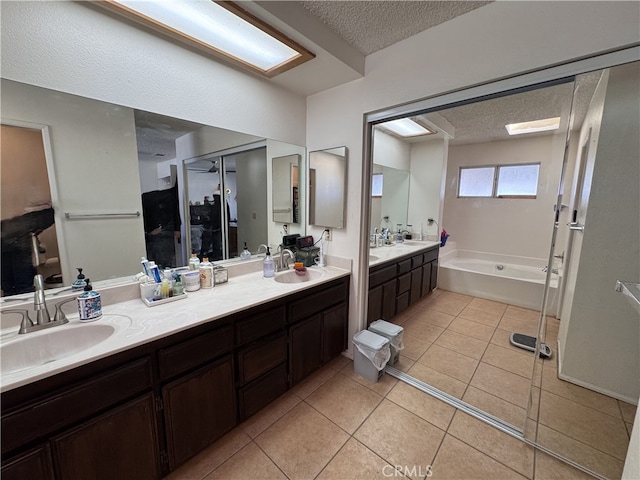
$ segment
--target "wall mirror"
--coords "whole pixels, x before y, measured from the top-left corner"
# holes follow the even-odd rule
[[[39,173],[45,173],[51,183],[51,200],[55,209],[54,236],[58,245],[45,245],[46,231],[40,237],[47,252],[41,255],[43,265],[48,259],[46,275],[53,281],[47,286],[52,288],[71,284],[80,266],[91,280],[126,281],[139,271],[140,258],[149,254],[149,238],[163,251],[169,249],[171,254],[157,263],[170,266],[183,266],[192,250],[191,206],[203,206],[208,202],[215,205],[216,195],[222,195],[228,207],[220,216],[223,228],[222,250],[216,242],[214,258],[231,261],[245,242],[254,253],[260,243],[280,244],[282,227],[271,218],[272,158],[298,156],[298,172],[304,172],[304,147],[108,103],[2,79],[2,125],[34,130],[43,141],[41,147],[44,157]],[[298,191],[298,223],[293,225],[293,233],[304,234],[305,217],[304,191]],[[149,205],[156,207],[150,215]],[[56,268],[50,269],[54,261],[58,263]],[[39,198],[27,202],[39,202]]]
[[[299,196],[300,174],[300,168],[301,160],[300,155],[290,155],[286,156],[278,157],[272,159],[272,190],[273,222],[288,224],[293,223],[298,224],[300,221]]]
[[[322,227],[344,228],[345,224],[346,200],[346,190],[347,180],[346,176],[347,148],[342,147],[310,152],[309,157],[309,224]]]

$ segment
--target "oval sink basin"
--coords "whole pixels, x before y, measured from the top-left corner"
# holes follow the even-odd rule
[[[325,271],[309,268],[308,268],[304,275],[299,275],[296,271],[292,270],[276,274],[275,279],[276,282],[288,284],[297,283],[301,283],[310,281],[315,280],[320,278],[324,275]]]
[[[402,243],[405,245],[410,246],[425,246],[424,242],[417,241],[406,240]]]
[[[379,258],[379,257],[374,255],[369,255],[369,262],[374,262],[380,259]]]
[[[43,331],[25,334],[10,342],[0,345],[0,353],[2,360],[0,367],[0,373],[4,375],[50,363],[70,356],[97,345],[110,337],[116,330],[114,326],[107,324],[80,324],[57,326]]]

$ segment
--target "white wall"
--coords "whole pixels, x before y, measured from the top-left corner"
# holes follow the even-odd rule
[[[411,144],[396,137],[384,131],[379,128],[375,128],[373,132],[373,164],[394,168],[401,170],[409,171],[410,165]]]
[[[123,276],[123,272],[132,273],[137,271],[141,257],[145,255],[143,217],[75,220],[66,219],[64,213],[105,213],[142,212],[136,142],[133,110],[114,106],[88,99],[61,94],[2,79],[1,87],[2,118],[49,125],[54,168],[54,208],[56,212],[56,229],[61,238],[59,245],[62,272],[65,284],[70,284],[77,274],[75,268],[82,267],[86,276],[94,281]],[[123,241],[128,246],[122,250]]]
[[[581,246],[572,253],[572,263],[579,258],[579,265],[575,274],[575,286],[571,288],[572,300],[563,314],[562,351],[559,375],[630,402],[637,402],[640,392],[640,321],[636,310],[614,289],[616,280],[633,281],[640,279],[640,162],[640,145],[637,138],[640,127],[640,91],[640,63],[636,63],[612,68],[609,75],[603,109],[601,101],[594,105],[594,110],[602,110],[602,120],[598,126],[597,117],[586,126],[592,127],[592,142],[587,160],[586,185],[578,221],[585,225],[584,234],[578,233]],[[594,355],[594,351],[607,352],[602,355]]]
[[[445,197],[442,224],[460,249],[544,259],[548,257],[554,218],[554,205],[557,199],[558,186],[561,172],[566,134],[558,134],[483,143],[449,146]],[[459,167],[504,164],[535,163],[540,162],[537,199],[479,198],[457,198]]]

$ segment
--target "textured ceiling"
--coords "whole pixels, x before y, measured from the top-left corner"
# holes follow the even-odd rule
[[[322,0],[320,1],[302,1],[298,2],[310,13],[326,24],[328,28],[341,37],[364,55],[368,55],[439,24],[492,2],[488,1],[372,1],[366,0],[358,1]]]

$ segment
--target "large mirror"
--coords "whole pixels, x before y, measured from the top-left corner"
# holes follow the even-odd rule
[[[50,202],[55,210],[52,228],[37,231],[27,259],[48,278],[47,286],[51,288],[72,284],[79,268],[94,281],[130,277],[139,271],[141,256],[156,257],[158,264],[171,267],[185,265],[192,252],[218,260],[232,260],[242,249],[244,241],[254,253],[260,244],[280,245],[283,227],[271,218],[273,184],[272,159],[293,156],[298,158],[297,171],[303,174],[304,147],[209,126],[2,79],[2,125],[35,133],[41,153],[40,165],[22,186],[12,190],[24,192],[21,205],[11,210],[3,197],[3,219],[21,216]],[[291,222],[288,232],[304,234],[304,189],[298,188],[297,223]],[[49,179],[50,193],[35,191],[35,176]],[[15,163],[14,157],[9,159],[3,130],[2,161]],[[202,229],[200,239],[194,231]],[[29,254],[39,252],[39,259]],[[7,230],[3,229],[3,246]]]
[[[347,147],[342,147],[310,152],[309,157],[309,224],[322,227],[345,228],[347,169]]]
[[[272,159],[272,175],[273,179],[272,186],[273,222],[287,224],[300,222],[300,207],[299,200],[300,178],[300,170],[301,160],[300,155],[289,155]]]

